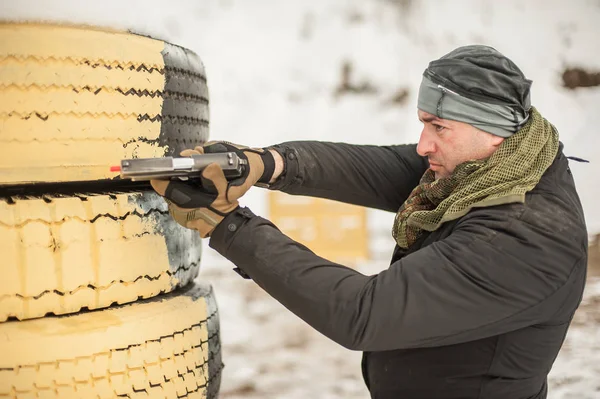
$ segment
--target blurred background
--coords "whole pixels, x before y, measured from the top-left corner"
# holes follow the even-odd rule
[[[254,146],[264,146],[290,140],[317,140],[367,144],[392,144],[417,142],[421,126],[416,116],[416,101],[422,72],[429,62],[464,44],[489,44],[512,59],[532,82],[532,104],[558,128],[566,155],[587,159],[590,163],[570,162],[586,215],[590,237],[590,279],[584,300],[551,374],[549,398],[600,398],[600,285],[599,281],[600,185],[600,140],[600,0],[533,0],[529,1],[459,0],[212,0],[130,1],[22,0],[0,2],[1,19],[48,21],[96,25],[129,30],[190,48],[202,58],[207,71],[211,105],[211,138]],[[360,373],[360,353],[343,349],[311,329],[251,283],[231,271],[232,266],[205,244],[201,277],[214,285],[221,314],[224,368],[221,398],[368,398]],[[394,244],[391,234],[393,214],[278,194],[255,188],[241,202],[255,212],[274,221],[282,230],[327,258],[345,263],[369,275],[387,267]],[[345,237],[331,231],[333,226],[341,226]],[[352,241],[351,249],[340,246],[341,239]]]

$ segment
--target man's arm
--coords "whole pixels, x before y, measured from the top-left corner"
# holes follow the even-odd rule
[[[271,189],[278,190],[291,194],[325,198],[395,212],[418,184],[428,165],[427,159],[416,154],[416,145],[376,146],[310,141],[285,142],[271,148],[281,156],[280,161],[285,158],[285,174],[272,185]],[[276,172],[278,159],[276,155]]]
[[[241,209],[230,215],[215,230],[209,245],[237,265],[267,292],[291,311],[326,336],[349,349],[371,351],[450,345],[496,335],[548,320],[562,308],[575,306],[577,295],[571,294],[581,291],[581,262],[583,242],[577,234],[560,234],[526,223],[515,221],[523,212],[519,206],[505,206],[473,212],[458,223],[450,236],[411,254],[391,265],[389,269],[373,276],[366,276],[351,269],[325,260],[283,234],[267,220],[253,215],[246,209]]]

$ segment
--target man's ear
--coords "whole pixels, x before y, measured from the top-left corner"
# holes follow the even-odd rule
[[[505,138],[499,136],[493,135],[491,135],[491,144],[496,147],[500,146],[503,142]]]

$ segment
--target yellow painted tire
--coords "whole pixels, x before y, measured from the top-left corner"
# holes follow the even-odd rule
[[[178,155],[181,150],[202,144],[208,139],[209,107],[205,70],[200,58],[191,51],[165,42],[129,33],[59,25],[0,23],[0,185],[17,185],[38,182],[74,182],[114,179],[115,173],[109,170],[111,165],[118,165],[121,159]]]
[[[153,192],[137,192],[81,195],[75,196],[45,196],[38,198],[18,198],[0,199],[0,252],[2,259],[0,286],[0,322],[12,317],[21,320],[52,314],[66,314],[76,312],[83,308],[92,309],[107,307],[114,303],[121,304],[171,291],[190,282],[197,276],[202,252],[201,240],[196,232],[182,227],[171,218],[164,200]]]
[[[222,367],[220,351],[218,311],[210,285],[191,285],[184,289],[164,296],[127,305],[69,316],[58,316],[20,322],[14,321],[0,324],[0,398],[112,398],[116,397],[187,398],[215,398],[218,394]]]

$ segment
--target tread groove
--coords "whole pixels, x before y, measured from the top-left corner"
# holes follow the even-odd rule
[[[79,221],[83,223],[94,223],[102,218],[107,218],[116,221],[123,221],[132,216],[136,216],[140,218],[144,218],[156,214],[162,215],[164,216],[169,214],[168,210],[163,210],[155,208],[141,214],[138,210],[130,211],[121,216],[115,216],[109,213],[99,214],[89,220],[87,220],[77,216],[68,216],[56,221],[47,221],[43,219],[30,219],[18,224],[7,224],[1,221],[0,222],[0,226],[11,228],[22,228],[31,223],[41,223],[48,226],[55,225],[61,225],[69,221]],[[79,197],[83,201],[87,200]],[[16,206],[16,203],[11,204]],[[51,203],[46,201],[45,201],[47,203]]]
[[[114,113],[100,112],[96,113],[88,112],[75,112],[71,111],[67,112],[59,112],[55,111],[45,114],[36,112],[24,113],[13,111],[8,113],[4,112],[0,112],[0,119],[6,119],[14,117],[17,117],[26,121],[34,116],[46,122],[51,116],[66,115],[78,118],[91,117],[96,119],[103,117],[110,119],[117,119],[115,118],[125,119],[136,118],[138,122],[148,121],[153,122],[167,122],[173,124],[209,126],[209,120],[192,117],[176,115],[162,115],[158,114],[154,115],[130,113]]]
[[[82,57],[44,57],[32,55],[5,55],[0,57],[0,62],[9,61],[16,61],[20,63],[35,62],[41,63],[48,62],[60,62],[73,64],[77,66],[84,65],[88,67],[95,68],[101,67],[109,70],[116,69],[150,73],[157,73],[164,75],[166,71],[173,76],[182,76],[195,78],[203,82],[207,82],[206,76],[196,72],[180,68],[168,66],[164,67],[148,66],[144,64],[136,64],[131,62],[123,63],[116,61],[108,61],[101,59],[90,60]]]
[[[0,62],[7,61],[16,61],[21,63],[25,63],[33,61],[38,63],[51,62],[57,62],[70,63],[79,66],[84,65],[93,68],[102,67],[109,70],[113,69],[128,70],[140,72],[152,73],[156,72],[164,76],[165,68],[152,66],[148,66],[144,64],[138,64],[131,62],[124,63],[117,61],[109,61],[98,58],[99,59],[92,60],[81,57],[44,57],[33,55],[14,55],[10,55],[0,56]]]
[[[31,299],[36,300],[48,294],[55,294],[59,296],[72,295],[81,290],[88,288],[96,291],[101,291],[106,290],[118,284],[125,285],[125,286],[133,284],[143,279],[150,281],[156,281],[166,275],[171,277],[182,271],[186,272],[200,264],[200,259],[196,262],[191,262],[187,265],[181,265],[173,271],[167,270],[155,276],[151,276],[147,275],[139,276],[135,279],[131,281],[117,280],[111,281],[108,285],[102,286],[96,286],[92,284],[81,285],[70,291],[50,290],[46,290],[34,296],[27,296],[20,294],[8,294],[0,295],[0,302],[6,298],[15,297],[27,300]]]
[[[195,72],[181,68],[166,66],[165,69],[167,71],[172,75],[170,76],[176,76],[178,75],[183,76],[187,76],[196,78],[206,83],[207,81],[206,77],[196,72]]]
[[[58,85],[54,84],[50,85],[39,85],[34,83],[26,85],[12,83],[10,84],[0,84],[0,90],[3,90],[15,88],[24,91],[34,88],[43,91],[50,91],[60,89],[69,89],[76,93],[85,92],[90,92],[96,95],[101,92],[118,93],[127,96],[149,97],[153,98],[157,97],[167,99],[173,99],[204,104],[208,104],[209,100],[205,96],[201,96],[189,93],[170,90],[156,90],[152,91],[145,89],[126,88],[101,86],[90,86]]]

